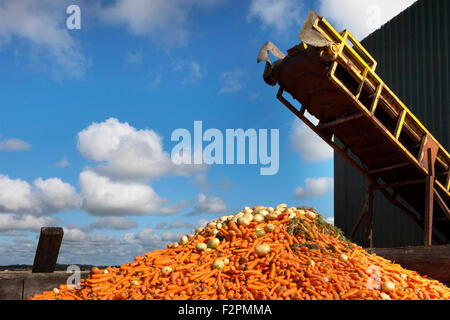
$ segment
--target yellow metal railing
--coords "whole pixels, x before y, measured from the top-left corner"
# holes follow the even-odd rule
[[[397,144],[402,153],[412,160],[414,165],[428,174],[428,168],[423,164],[424,152],[421,147],[419,155],[413,155],[399,140],[402,131],[414,141],[423,146],[428,139],[433,139],[439,146],[436,157],[437,164],[444,170],[444,179],[436,180],[436,184],[450,195],[450,155],[436,140],[425,127],[393,92],[388,87],[375,72],[377,62],[347,29],[338,33],[323,17],[317,16],[312,27],[331,43],[323,49],[324,59],[333,61],[329,74],[330,79],[338,86],[340,90],[351,96],[357,107],[364,113],[371,118],[375,124],[384,128],[383,132],[393,143]],[[344,67],[358,84],[358,90],[352,93],[336,75],[337,66]],[[380,104],[393,120],[397,121],[395,129],[392,133],[374,116]],[[365,85],[373,91],[373,99],[370,107],[366,106],[359,100]]]

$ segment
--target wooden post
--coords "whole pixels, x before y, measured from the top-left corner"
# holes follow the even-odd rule
[[[372,248],[373,244],[373,204],[374,196],[373,187],[374,186],[370,185],[367,188],[367,206],[366,211],[367,209],[366,218],[365,239],[365,247],[368,248]]]
[[[56,264],[59,252],[60,247],[63,237],[64,232],[62,228],[56,227],[42,227],[41,230],[39,242],[36,251],[32,272],[35,273],[50,273],[54,271]]]
[[[432,246],[433,224],[433,215],[434,193],[434,184],[435,180],[434,173],[434,167],[431,155],[431,147],[426,150],[428,158],[427,160],[428,164],[428,175],[425,182],[425,216],[424,225],[425,241],[425,246]]]

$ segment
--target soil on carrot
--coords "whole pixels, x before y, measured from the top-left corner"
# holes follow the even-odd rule
[[[188,235],[164,249],[151,252],[119,267],[93,268],[88,278],[82,280],[79,288],[62,284],[59,288],[35,295],[29,299],[74,300],[100,299],[105,300],[152,300],[156,299],[173,300],[196,300],[209,299],[232,300],[387,300],[450,299],[450,289],[438,281],[428,278],[374,254],[370,254],[361,247],[348,240],[340,229],[326,222],[320,214],[312,208],[302,207],[288,207],[282,204],[275,207],[247,207],[235,215],[223,216],[211,222],[204,228],[198,229],[194,235]]]

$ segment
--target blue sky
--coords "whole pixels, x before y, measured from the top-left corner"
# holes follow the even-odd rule
[[[333,218],[333,164],[331,150],[276,100],[276,88],[269,87],[262,80],[263,64],[256,65],[256,55],[262,44],[271,39],[283,52],[298,43],[297,35],[311,7],[323,14],[338,28],[346,26],[360,38],[413,2],[406,0],[391,4],[383,0],[370,1],[382,8],[377,26],[367,26],[366,20],[350,14],[346,7],[356,7],[366,13],[368,4],[347,0],[338,8],[334,0],[302,1],[280,0],[227,1],[223,0],[151,1],[46,1],[0,1],[0,95],[1,103],[0,136],[0,264],[32,263],[40,227],[46,225],[64,226],[65,236],[59,259],[60,263],[121,264],[144,252],[162,247],[209,220],[225,214],[235,213],[245,206],[262,205],[275,207],[279,203],[312,206],[329,218]],[[260,165],[215,165],[200,167],[175,168],[167,158],[175,144],[169,137],[176,128],[185,128],[193,133],[194,121],[202,121],[204,129],[216,128],[225,134],[225,129],[279,129],[280,172],[272,176],[260,176]],[[66,7],[75,3],[81,8],[81,30],[66,29]]]

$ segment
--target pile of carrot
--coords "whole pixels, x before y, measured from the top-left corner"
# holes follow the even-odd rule
[[[118,267],[94,268],[87,279],[82,279],[78,287],[64,284],[53,290],[34,295],[31,300],[51,299],[56,300],[151,300],[155,299],[174,300],[202,299],[237,300],[270,300],[274,299],[293,300],[387,300],[450,299],[450,289],[441,283],[404,268],[374,254],[370,254],[359,246],[348,241],[337,228],[325,222],[321,216],[312,209],[291,207],[281,204],[275,208],[265,207],[246,208],[235,215],[225,216],[211,222],[204,228],[197,229],[195,235],[187,235],[177,243],[171,244],[165,249],[150,252]]]

